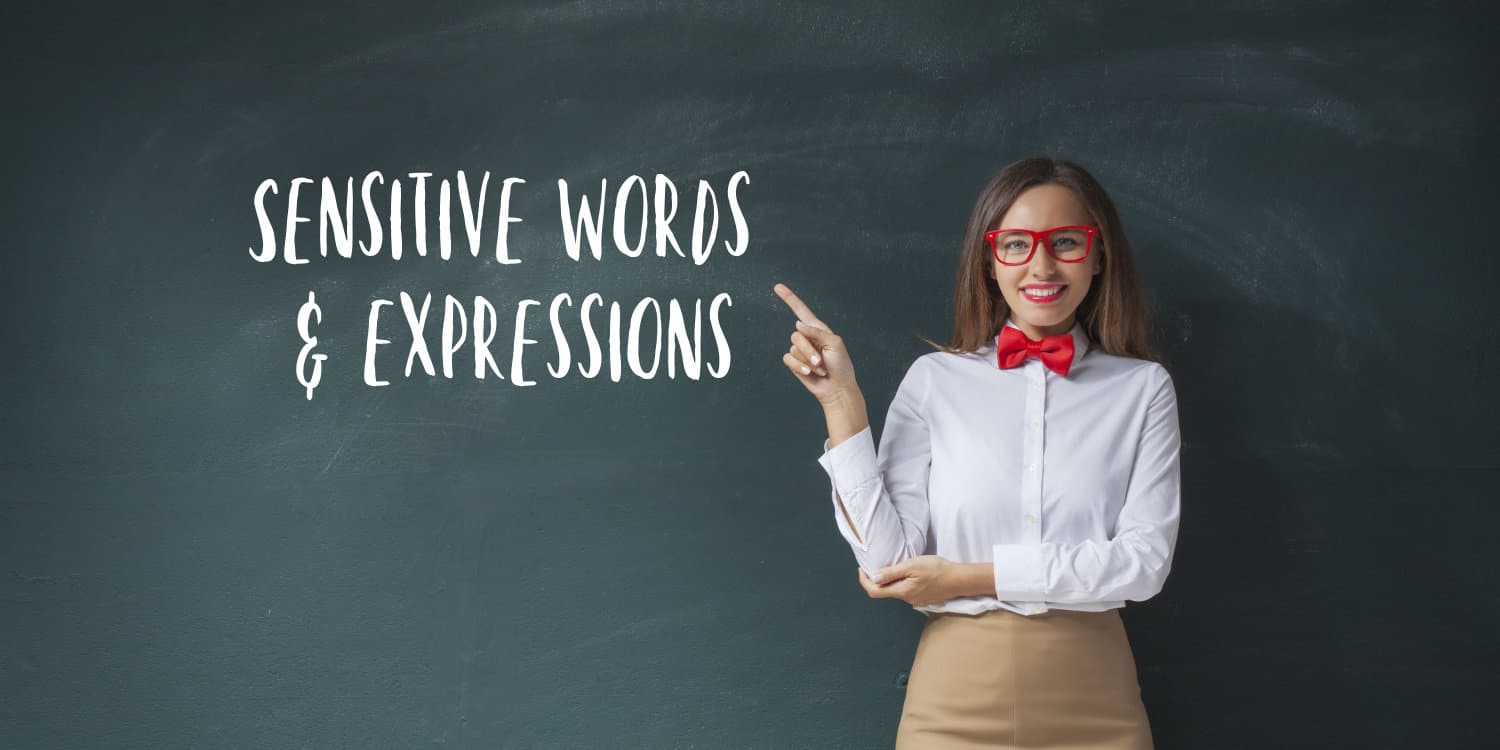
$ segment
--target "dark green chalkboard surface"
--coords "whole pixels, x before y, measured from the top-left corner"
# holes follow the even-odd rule
[[[785,281],[849,341],[877,433],[903,368],[948,333],[957,241],[977,190],[1003,164],[1038,153],[1081,162],[1114,195],[1137,253],[1181,403],[1184,512],[1174,572],[1160,596],[1124,610],[1159,748],[1473,747],[1491,735],[1500,619],[1496,320],[1494,19],[1482,5],[1264,1],[1204,10],[1199,3],[523,3],[49,4],[11,13],[5,25],[3,441],[0,445],[0,748],[877,748],[891,745],[922,617],[900,601],[867,599],[835,522],[821,468],[822,414],[780,362],[794,320],[771,289]],[[572,206],[606,200],[598,255],[560,212],[560,180]],[[343,258],[334,226],[320,227],[324,177],[354,230]],[[402,182],[404,257],[392,257],[389,200]],[[486,208],[472,237],[457,180],[475,197],[488,173]],[[427,256],[416,253],[415,172],[424,178]],[[361,188],[372,172],[371,199],[387,236],[374,254]],[[302,264],[284,258],[290,189],[299,177],[294,250]],[[449,182],[449,259],[440,258],[442,181]],[[473,340],[482,319],[493,340],[478,378]],[[417,354],[402,294],[426,314]],[[681,333],[654,355],[656,315]],[[624,245],[616,247],[614,206],[624,185]],[[646,334],[631,342],[631,317],[646,299]],[[572,351],[561,376],[553,313]],[[499,253],[502,191],[511,177],[506,235]],[[274,239],[266,263],[256,192]],[[524,319],[520,377],[514,366],[516,317]],[[460,345],[444,368],[444,321]],[[592,344],[579,318],[592,294]]]

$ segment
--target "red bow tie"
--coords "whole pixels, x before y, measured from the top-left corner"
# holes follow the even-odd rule
[[[1006,325],[998,335],[997,352],[997,361],[1001,369],[1008,369],[1021,365],[1028,356],[1038,356],[1045,366],[1061,375],[1067,376],[1074,354],[1074,341],[1071,333],[1047,336],[1039,341],[1032,341],[1018,328]]]

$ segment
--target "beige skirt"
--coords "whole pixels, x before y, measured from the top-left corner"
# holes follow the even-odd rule
[[[896,742],[896,750],[942,750],[961,748],[1054,748],[1060,750],[1153,750],[1152,736],[1140,692],[1134,658],[1118,609],[1095,613],[1056,609],[1028,616],[1000,609],[976,615],[931,612],[921,634],[909,677]]]

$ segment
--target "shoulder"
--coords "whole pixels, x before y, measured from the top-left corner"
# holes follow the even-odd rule
[[[1154,400],[1175,395],[1175,388],[1170,371],[1162,364],[1156,361],[1112,354],[1099,349],[1089,351],[1088,359],[1092,361],[1090,366],[1098,371],[1113,386],[1127,385],[1147,398]]]
[[[918,356],[905,367],[901,378],[900,389],[910,395],[924,400],[929,393],[958,386],[960,380],[964,378],[966,372],[971,372],[981,360],[972,353],[951,353],[939,350],[927,352]]]
[[[993,362],[993,347],[986,358],[984,349],[973,352],[963,352],[931,351],[918,356],[910,365],[907,372],[908,377],[930,380],[935,379],[951,378],[984,366],[988,362]]]
[[[1165,366],[1157,361],[1113,354],[1100,348],[1090,348],[1086,358],[1104,370],[1156,382],[1170,378],[1170,374]]]
[[[901,383],[902,388],[907,389],[917,388],[925,390],[928,384],[937,373],[934,372],[937,367],[933,359],[933,354],[940,354],[940,352],[932,352],[920,355],[904,367]]]

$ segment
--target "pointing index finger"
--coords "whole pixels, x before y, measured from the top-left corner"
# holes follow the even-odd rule
[[[830,330],[796,294],[785,284],[778,283],[774,286],[774,290],[781,299],[789,306],[799,319],[806,323],[816,326],[825,330]]]

